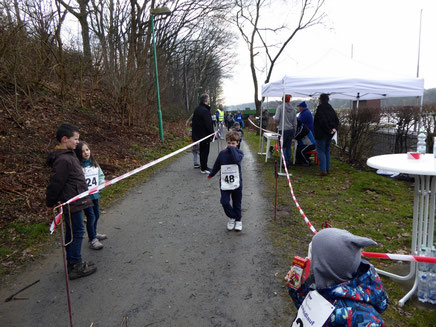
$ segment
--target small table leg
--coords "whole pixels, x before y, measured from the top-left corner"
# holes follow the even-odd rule
[[[269,150],[270,144],[270,140],[271,139],[267,138],[266,149],[265,163],[266,163],[269,157]]]

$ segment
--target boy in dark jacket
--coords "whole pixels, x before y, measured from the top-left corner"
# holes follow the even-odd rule
[[[380,314],[385,311],[388,305],[388,297],[385,291],[381,280],[374,268],[369,262],[361,259],[361,251],[364,247],[378,244],[369,238],[356,236],[345,230],[333,228],[327,228],[318,232],[312,239],[312,269],[313,273],[298,290],[287,288],[298,310],[310,290],[315,290],[335,307],[332,313],[323,326],[364,327],[368,326],[375,327],[385,326]]]
[[[239,133],[235,131],[231,131],[226,134],[227,147],[219,153],[212,170],[209,175],[208,179],[212,178],[221,169],[220,189],[221,187],[221,203],[226,214],[229,218],[227,225],[227,229],[229,230],[242,231],[241,213],[242,185],[241,162],[244,156],[243,152],[237,149],[240,138]],[[232,198],[233,206],[230,203],[230,197]]]
[[[237,149],[240,149],[241,144],[244,136],[244,132],[240,126],[240,124],[236,122],[235,122],[232,129],[233,130],[237,132],[238,132],[238,133],[240,137],[240,139],[237,146]]]
[[[59,143],[55,148],[55,151],[49,154],[46,164],[52,168],[52,173],[50,177],[50,181],[46,191],[46,206],[51,209],[58,204],[65,202],[77,195],[88,190],[88,186],[85,180],[80,163],[74,151],[79,141],[79,131],[76,126],[69,124],[62,124],[58,129],[56,136]],[[81,252],[82,241],[84,237],[85,231],[82,215],[82,209],[94,206],[89,196],[83,198],[69,204],[64,209],[64,218],[66,227],[65,234],[65,239],[68,267],[69,279],[75,279],[90,275],[95,272],[97,268],[92,264],[82,261]]]

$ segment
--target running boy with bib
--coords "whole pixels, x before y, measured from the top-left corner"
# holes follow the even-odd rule
[[[239,132],[231,131],[226,134],[226,139],[227,147],[219,153],[212,170],[209,175],[208,180],[214,176],[221,170],[220,186],[221,190],[221,203],[226,214],[229,218],[227,225],[229,231],[233,230],[238,231],[242,231],[241,212],[242,188],[241,162],[244,155],[242,151],[237,148],[240,138]],[[232,204],[230,204],[230,196],[232,199]]]

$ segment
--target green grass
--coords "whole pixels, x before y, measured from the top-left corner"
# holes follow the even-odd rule
[[[378,242],[379,246],[365,248],[366,251],[386,253],[397,253],[410,254],[411,236],[413,217],[413,184],[376,175],[373,170],[358,170],[339,160],[334,157],[332,159],[332,168],[329,176],[321,177],[315,175],[319,170],[318,166],[305,167],[293,165],[290,170],[295,197],[308,218],[317,230],[321,229],[322,223],[327,222],[333,227],[346,229],[355,234],[369,237]],[[286,177],[278,177],[278,202],[277,221],[269,224],[270,238],[283,265],[281,275],[285,276],[294,255],[305,256],[307,252],[307,247],[313,235],[301,216],[292,199]],[[387,326],[436,326],[436,306],[421,305],[414,296],[402,309],[396,303],[406,294],[410,287],[386,277],[382,276],[383,283],[388,293],[391,303],[386,311],[382,316]],[[274,173],[274,159],[265,164],[265,157],[257,156],[262,165],[262,178],[265,184],[266,194],[273,211],[275,182]],[[408,264],[375,259],[370,260],[376,267],[393,272],[404,271]],[[258,146],[258,135],[247,132],[244,139],[256,153]],[[293,305],[288,308],[293,312]]]
[[[0,258],[2,259],[0,265],[0,277],[2,277],[4,273],[9,271],[14,267],[18,266],[32,259],[39,254],[45,249],[44,243],[45,245],[49,240],[49,234],[47,229],[47,225],[45,222],[33,223],[22,221],[16,221],[6,226],[4,229],[0,230]]]

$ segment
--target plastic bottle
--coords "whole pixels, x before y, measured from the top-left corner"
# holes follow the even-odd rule
[[[426,272],[421,272],[421,270],[418,274],[419,277],[418,282],[418,298],[420,302],[427,302],[428,300],[428,292],[429,290],[428,277]]]
[[[433,140],[433,153],[435,159],[436,157],[436,137],[434,137]]]
[[[432,263],[428,265],[430,265],[430,271],[435,274],[436,277],[436,263]],[[432,246],[431,252],[431,256],[434,257],[436,257],[436,250],[435,246]]]
[[[428,276],[428,296],[427,301],[432,304],[436,304],[436,274],[434,273],[429,273]]]
[[[419,271],[422,272],[428,272],[430,267],[430,264],[424,262],[420,262],[418,263]],[[420,251],[419,254],[421,256],[430,256],[430,251],[424,246],[422,246]]]
[[[422,154],[426,153],[426,135],[424,131],[423,131],[418,134],[417,151],[418,152],[422,153]]]

